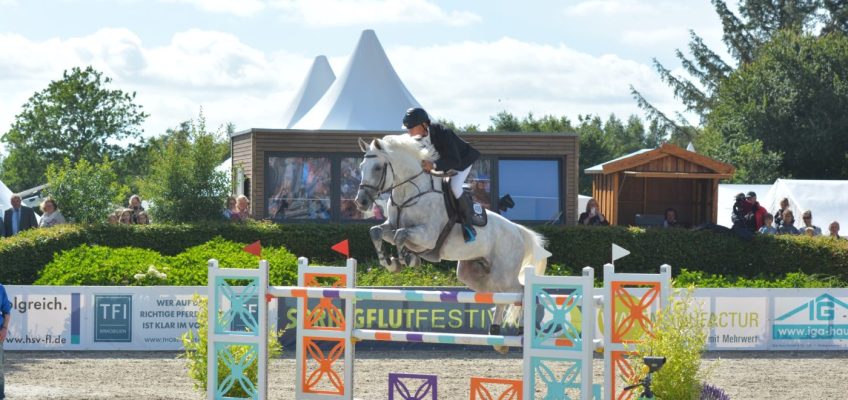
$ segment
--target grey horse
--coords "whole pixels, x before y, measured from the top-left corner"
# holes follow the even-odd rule
[[[546,241],[541,235],[523,226],[512,222],[496,213],[489,212],[487,226],[477,228],[476,241],[465,244],[459,223],[454,225],[440,249],[434,250],[439,236],[449,219],[444,204],[441,179],[425,172],[421,166],[422,159],[434,160],[437,156],[422,148],[417,140],[406,134],[400,134],[373,140],[370,144],[360,139],[360,146],[365,154],[360,167],[362,180],[354,202],[360,210],[368,210],[382,193],[391,192],[385,223],[370,228],[370,235],[381,264],[390,271],[397,271],[404,265],[417,265],[420,257],[432,262],[444,260],[457,260],[457,278],[471,289],[480,292],[523,292],[523,268],[532,267],[537,275],[544,275],[550,253],[545,249]],[[521,316],[520,307],[497,305],[489,333],[498,335],[503,321],[516,326]],[[390,257],[383,247],[382,240],[397,246],[399,257]],[[495,348],[503,353],[506,348]]]

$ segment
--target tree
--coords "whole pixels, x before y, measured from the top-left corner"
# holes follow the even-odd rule
[[[171,132],[166,139],[164,150],[154,156],[149,177],[141,181],[141,194],[152,202],[151,210],[154,220],[161,222],[185,222],[220,219],[224,200],[228,192],[227,174],[214,170],[226,156],[227,150],[222,144],[221,132],[208,132],[202,111],[197,121],[191,121],[184,124],[178,129]]]
[[[74,162],[66,158],[62,164],[53,164],[48,166],[46,171],[47,181],[46,194],[54,199],[65,217],[71,222],[84,223],[100,223],[105,222],[107,217],[127,196],[129,192],[127,187],[120,184],[114,170],[114,164],[108,158],[104,158],[101,163],[93,164],[84,159]]]
[[[135,94],[107,88],[112,80],[90,66],[83,69],[77,67],[64,72],[61,80],[51,82],[46,89],[36,93],[23,105],[23,109],[16,117],[10,129],[0,138],[6,145],[9,154],[3,161],[2,178],[7,184],[19,190],[44,183],[46,168],[52,164],[62,164],[65,157],[75,164],[82,159],[94,164],[99,163],[104,156],[112,160],[119,159],[126,150],[118,143],[125,139],[138,137],[142,131],[140,126],[148,115],[142,111],[142,107],[134,103]]]
[[[761,142],[763,151],[782,155],[782,162],[776,170],[780,175],[804,179],[845,179],[848,174],[848,112],[848,36],[838,33],[816,36],[790,31],[780,33],[758,51],[756,60],[740,68],[723,82],[717,94],[717,106],[707,118],[707,127],[719,134],[721,143],[736,144]]]

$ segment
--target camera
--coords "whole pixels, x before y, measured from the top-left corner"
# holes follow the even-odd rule
[[[652,373],[659,371],[666,362],[666,357],[647,356],[643,358],[643,363],[649,367],[649,372]]]

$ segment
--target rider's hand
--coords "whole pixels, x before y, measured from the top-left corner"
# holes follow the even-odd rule
[[[434,164],[432,161],[426,160],[422,160],[421,164],[424,171],[429,172],[434,168]]]

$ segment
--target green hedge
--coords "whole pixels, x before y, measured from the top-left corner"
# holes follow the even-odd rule
[[[551,271],[558,274],[575,273],[585,266],[593,266],[599,275],[604,263],[609,262],[611,244],[615,243],[631,251],[630,255],[616,262],[617,270],[628,272],[655,272],[662,263],[671,264],[676,275],[683,268],[728,276],[756,277],[761,276],[783,276],[792,272],[848,278],[848,242],[798,236],[759,236],[747,243],[730,236],[673,229],[669,230],[614,227],[576,227],[542,226],[535,228],[549,239]],[[247,224],[209,223],[208,224],[127,226],[97,225],[93,226],[63,225],[52,228],[27,231],[14,237],[0,240],[0,282],[8,284],[32,284],[40,272],[59,252],[73,249],[84,244],[111,247],[137,247],[153,250],[164,256],[173,256],[218,237],[238,243],[250,243],[259,239],[266,247],[286,247],[293,255],[309,257],[313,263],[341,265],[343,256],[329,250],[332,245],[344,239],[350,239],[351,255],[363,264],[374,263],[375,253],[368,235],[369,224],[286,224],[252,223]],[[445,262],[444,266],[452,267],[455,263]]]

